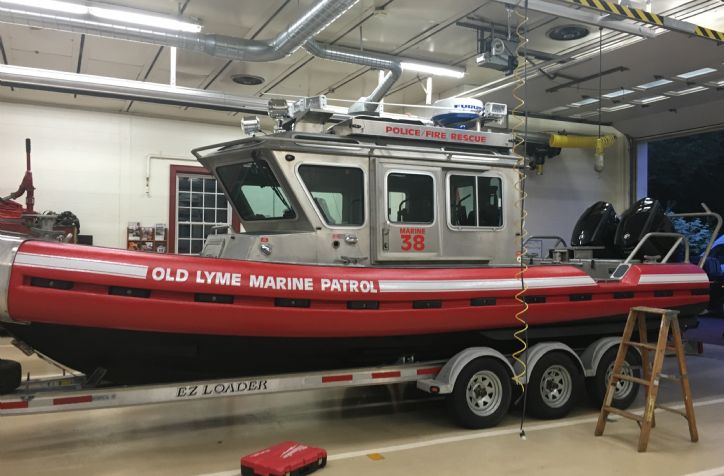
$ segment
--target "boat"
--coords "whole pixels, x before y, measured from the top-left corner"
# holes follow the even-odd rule
[[[99,383],[134,384],[281,373],[445,359],[468,347],[488,345],[507,353],[517,349],[513,333],[521,327],[515,316],[524,306],[516,297],[524,287],[529,342],[556,340],[578,349],[601,337],[620,335],[627,312],[634,305],[678,309],[683,323],[692,323],[708,303],[709,281],[701,267],[689,263],[686,239],[675,233],[657,201],[644,198],[618,217],[610,204],[600,201],[585,211],[575,228],[571,245],[558,246],[544,256],[520,256],[520,211],[514,206],[521,159],[513,154],[511,134],[483,130],[450,128],[419,120],[363,115],[337,118],[317,100],[276,115],[277,133],[251,134],[238,140],[199,148],[192,152],[216,178],[245,229],[241,234],[228,229],[207,237],[201,256],[151,254],[0,235],[0,323],[22,347],[90,376]]]

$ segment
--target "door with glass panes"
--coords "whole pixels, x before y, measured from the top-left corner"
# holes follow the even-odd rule
[[[439,206],[437,196],[440,185],[441,173],[439,168],[398,164],[378,159],[375,164],[375,175],[377,194],[377,222],[380,226],[375,240],[377,260],[398,261],[430,260],[440,256]]]
[[[200,174],[178,173],[176,177],[176,198],[175,249],[177,254],[199,254],[208,235],[215,232],[213,228],[217,226],[231,225],[231,210],[225,197],[215,178],[209,175]]]

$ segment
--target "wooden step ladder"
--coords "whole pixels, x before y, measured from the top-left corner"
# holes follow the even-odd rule
[[[678,319],[678,311],[641,306],[630,309],[621,341],[595,431],[596,437],[603,434],[608,417],[611,413],[637,421],[640,427],[638,452],[646,452],[651,428],[655,426],[654,409],[659,409],[680,414],[687,419],[692,443],[698,441],[698,436],[680,329]],[[613,407],[612,403],[616,383],[621,380],[637,383],[646,387],[644,414],[639,415]],[[686,412],[656,404],[660,378],[679,380],[681,385]],[[643,378],[622,374],[621,370],[628,350],[632,346],[638,348],[642,355]],[[647,342],[646,315],[658,315],[661,319],[657,343],[653,345]],[[679,371],[678,377],[661,373],[666,351],[676,352]],[[636,323],[638,326],[639,342],[631,341]],[[673,337],[673,346],[668,343],[670,329]],[[650,352],[655,352],[652,365],[650,365]]]

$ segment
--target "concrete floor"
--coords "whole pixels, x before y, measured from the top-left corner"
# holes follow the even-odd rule
[[[460,430],[448,419],[443,400],[420,397],[411,387],[395,391],[387,387],[339,389],[111,409],[0,418],[0,476],[35,474],[77,475],[82,474],[239,475],[239,457],[288,438],[328,449],[329,465],[317,474],[332,475],[382,474],[497,475],[530,473],[564,475],[630,474],[687,475],[701,472],[698,476],[724,475],[724,346],[706,345],[704,355],[687,357],[695,402],[700,442],[690,443],[685,421],[677,415],[657,412],[657,426],[652,432],[647,454],[636,453],[638,426],[630,420],[610,421],[602,438],[592,436],[598,411],[584,398],[569,418],[545,422],[529,418],[525,424],[527,440],[518,437],[519,414],[514,411],[496,428],[480,431]],[[35,375],[53,370],[37,359],[24,357],[4,339],[0,341],[0,357],[18,360]],[[680,403],[679,386],[668,384],[661,386],[661,402]],[[667,367],[675,366],[673,359],[667,359]]]

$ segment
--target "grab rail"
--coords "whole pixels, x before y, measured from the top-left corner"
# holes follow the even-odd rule
[[[525,246],[529,242],[534,239],[543,240],[557,240],[553,247],[557,247],[558,244],[562,244],[564,248],[568,246],[566,242],[562,237],[555,235],[533,235],[526,240],[523,244]]]
[[[703,268],[706,259],[710,252],[714,242],[717,238],[722,227],[722,217],[717,213],[711,211],[705,203],[701,203],[702,207],[705,211],[701,212],[671,214],[670,216],[677,217],[708,217],[716,219],[717,223],[712,233],[706,248],[699,261],[698,267]]]
[[[665,256],[661,261],[661,263],[666,263],[681,243],[683,242],[685,249],[685,255],[684,259],[688,264],[689,260],[689,244],[685,237],[681,233],[659,232],[649,232],[637,244],[633,250],[622,264],[629,264],[649,238],[656,237],[665,237],[678,238]]]

